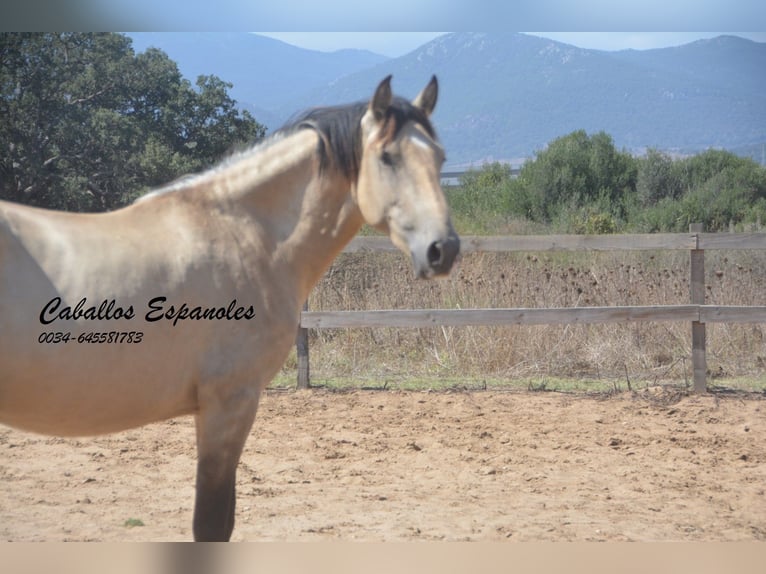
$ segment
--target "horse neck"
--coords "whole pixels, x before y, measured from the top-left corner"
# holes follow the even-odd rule
[[[285,279],[297,287],[297,295],[302,302],[336,256],[358,231],[363,222],[361,214],[351,195],[351,184],[348,178],[330,169],[319,174],[318,135],[313,129],[304,129],[268,144],[264,149],[256,149],[250,157],[234,163],[227,169],[228,197],[239,214],[245,213],[259,232],[259,242],[271,251],[271,262]]]

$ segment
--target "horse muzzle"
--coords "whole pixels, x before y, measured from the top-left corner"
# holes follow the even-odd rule
[[[418,250],[413,250],[411,254],[416,276],[421,279],[427,279],[439,276],[447,275],[450,271],[459,253],[460,247],[460,240],[457,234],[452,231],[444,238],[433,241],[426,245],[425,248]]]

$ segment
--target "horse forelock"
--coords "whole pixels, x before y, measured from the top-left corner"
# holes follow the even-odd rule
[[[408,101],[402,98],[395,98],[391,106],[387,109],[381,130],[381,140],[384,145],[394,140],[397,136],[401,129],[407,122],[411,121],[422,126],[431,138],[436,138],[435,130],[427,116],[421,109],[413,105]]]

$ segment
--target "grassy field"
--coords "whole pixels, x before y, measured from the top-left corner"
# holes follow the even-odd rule
[[[660,385],[691,385],[691,340],[689,323],[660,323],[399,329],[385,328],[311,331],[310,338],[312,384],[345,387],[388,388],[476,388],[611,392]],[[448,279],[426,282],[415,280],[404,255],[380,253],[342,254],[312,293],[309,304],[311,310],[358,310],[367,309],[549,307],[686,304],[689,300],[689,265],[687,252],[618,252],[592,253],[466,254]],[[707,326],[709,379],[714,387],[766,390],[764,324],[733,325],[712,324]],[[740,251],[706,253],[706,292],[708,304],[766,305],[766,253]],[[293,353],[274,385],[293,385],[295,380],[295,357]]]

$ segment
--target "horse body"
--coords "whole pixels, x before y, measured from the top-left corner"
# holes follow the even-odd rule
[[[228,540],[234,522],[234,481],[237,462],[256,413],[260,393],[278,371],[293,344],[302,304],[313,285],[365,220],[388,232],[394,242],[412,256],[416,274],[425,277],[446,273],[457,253],[457,242],[439,186],[440,148],[423,122],[394,118],[388,78],[379,86],[365,113],[356,119],[359,141],[350,169],[343,169],[337,133],[324,128],[316,116],[207,172],[147,195],[132,205],[107,214],[68,214],[0,202],[0,422],[28,430],[57,435],[83,435],[113,432],[180,415],[196,415],[198,467],[194,531],[197,540]],[[435,79],[414,103],[428,116],[435,102]],[[52,342],[56,333],[70,335],[65,341]]]
[[[292,341],[303,290],[298,288],[303,270],[286,263],[277,228],[289,227],[288,209],[243,209],[242,198],[219,205],[212,196],[225,192],[227,174],[226,169],[189,189],[158,194],[121,210],[101,215],[71,214],[32,209],[1,203],[3,228],[2,255],[4,268],[15,270],[3,275],[0,297],[0,415],[5,422],[27,430],[64,435],[82,435],[116,431],[199,410],[197,384],[225,372],[233,377],[262,378],[261,385],[274,375]],[[158,320],[150,326],[143,322],[150,300],[163,296],[162,309],[224,304],[234,300],[243,307],[254,306],[253,320],[210,320],[205,322]],[[115,308],[133,309],[133,319],[55,321],[45,326],[38,319],[44,305],[56,297],[71,308],[85,296],[87,307],[113,301]],[[65,330],[74,334],[143,331],[142,342],[130,344],[37,343],[41,332]],[[294,141],[278,142],[267,156],[279,153],[284,145],[304,147],[307,155],[316,144],[316,135],[305,131]],[[269,188],[257,194],[273,203]],[[288,163],[281,168],[285,173],[301,168]],[[294,196],[282,187],[273,195]],[[273,186],[278,177],[260,185]]]

